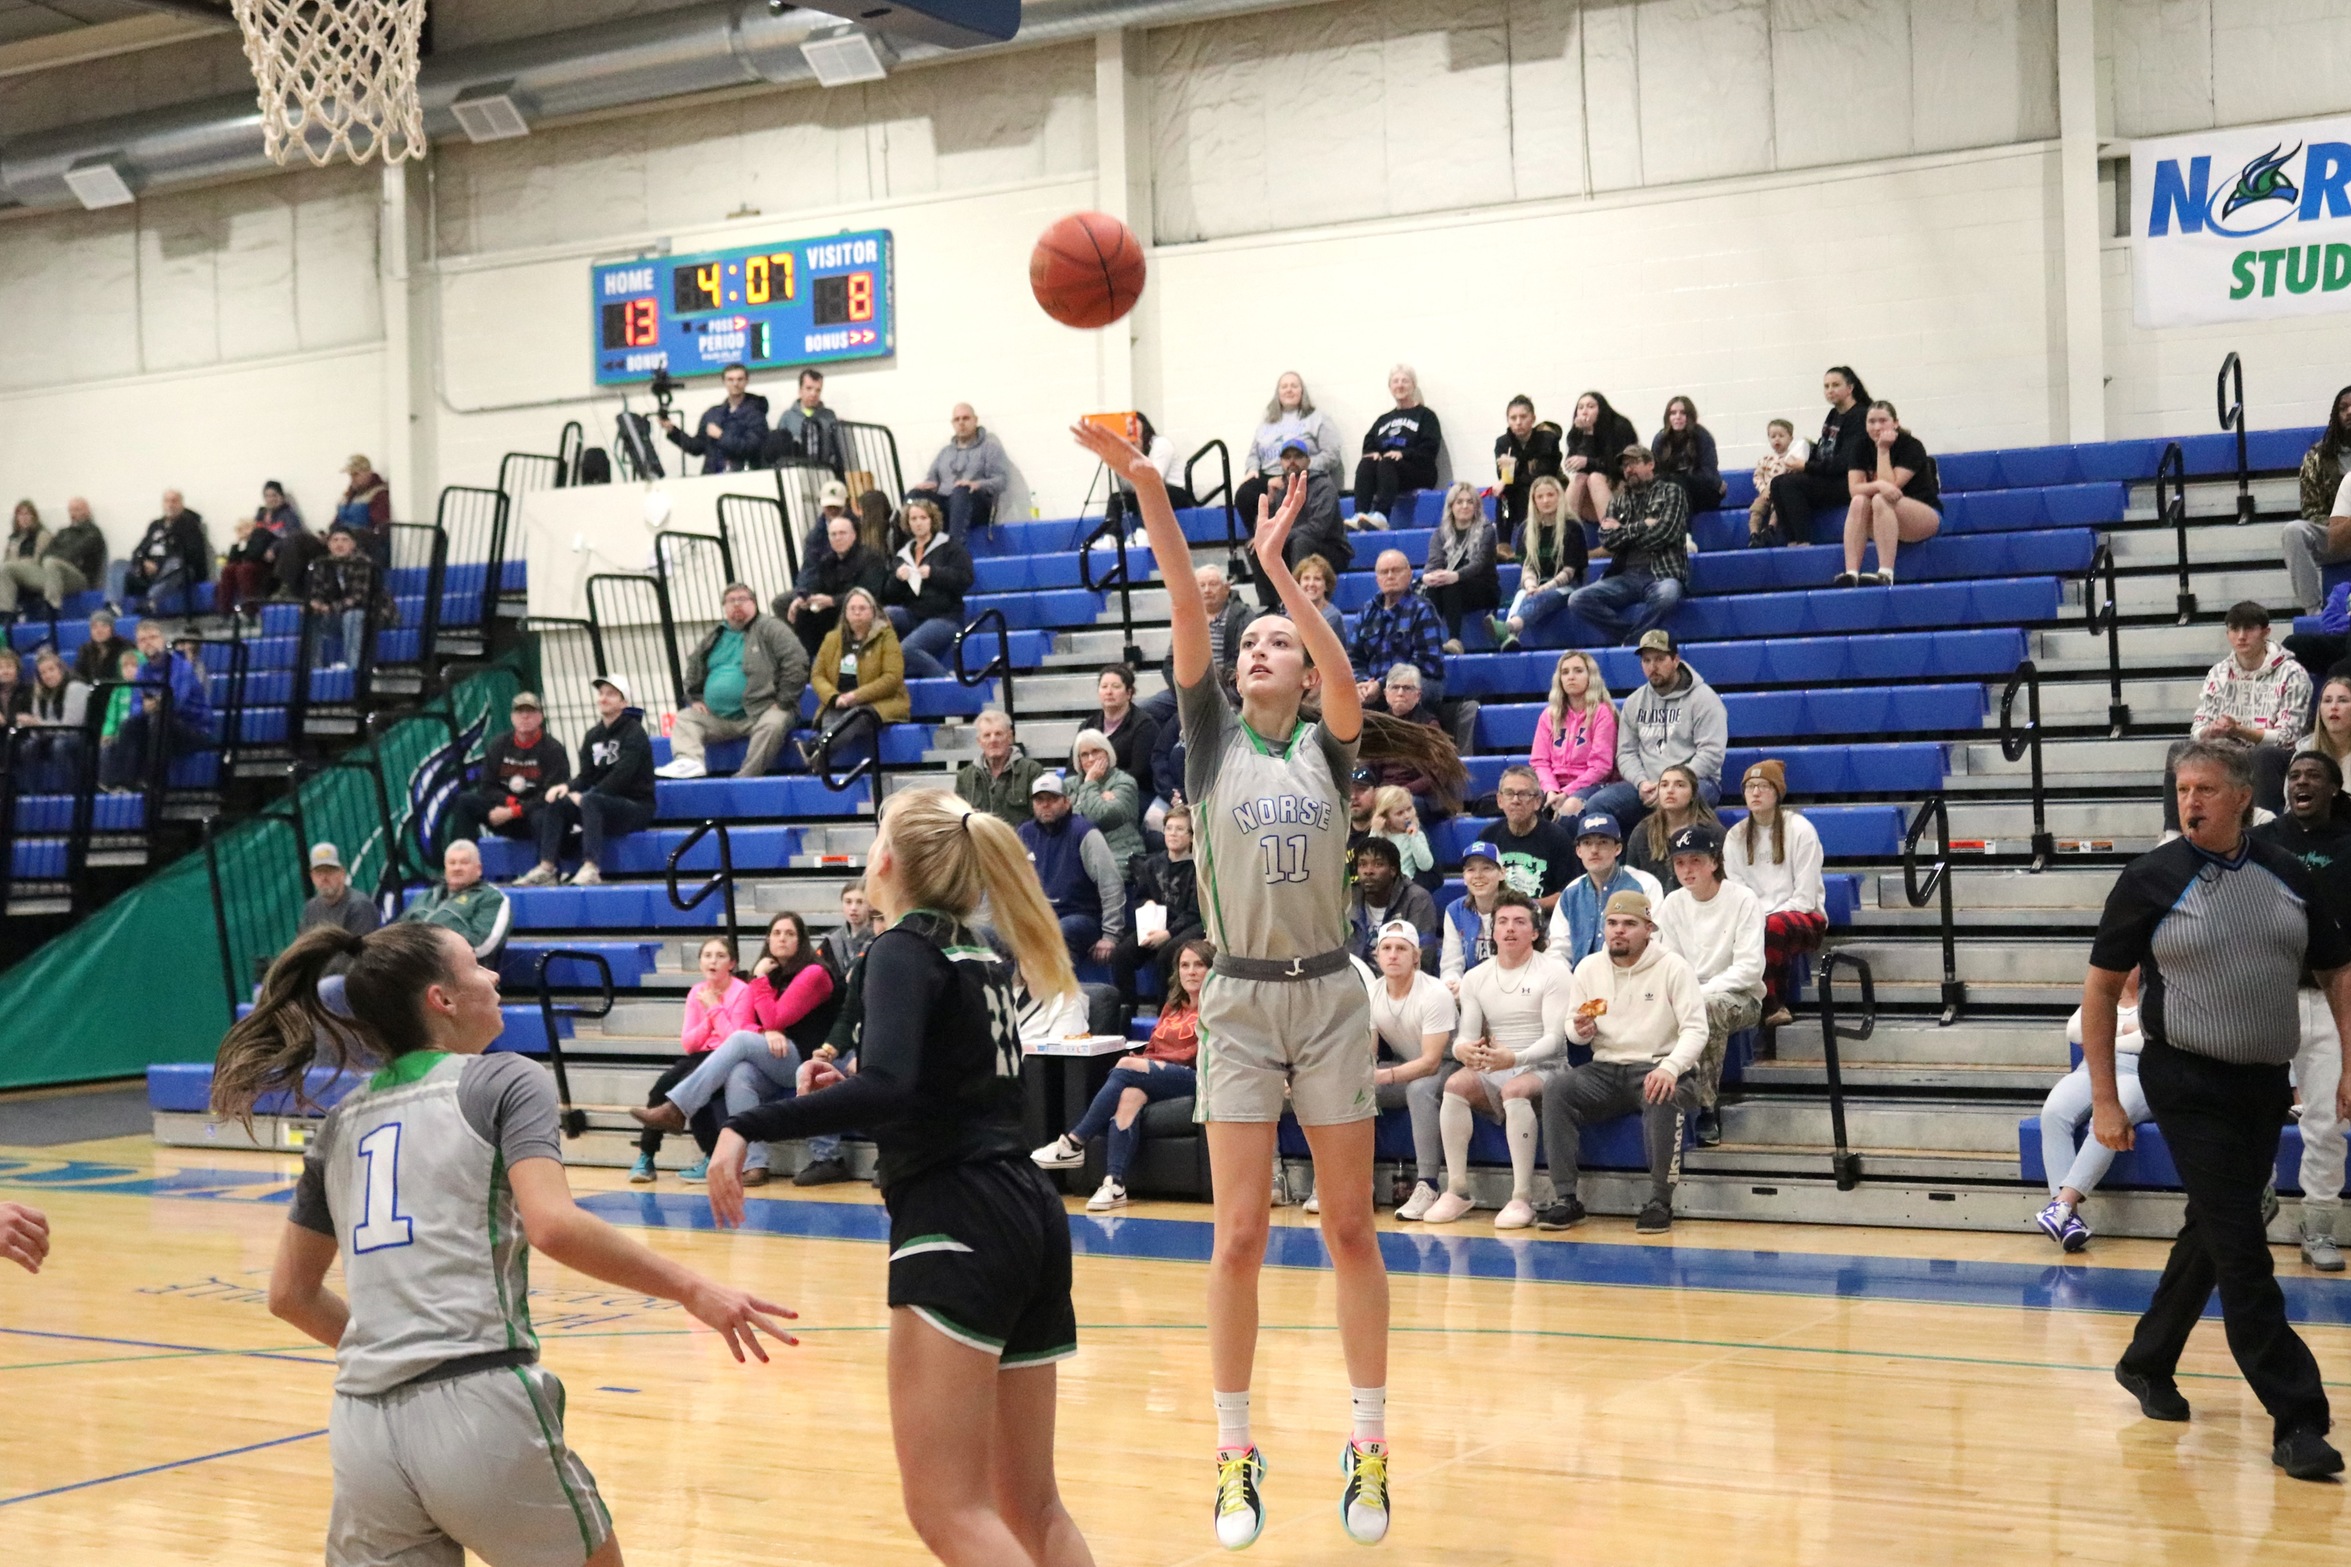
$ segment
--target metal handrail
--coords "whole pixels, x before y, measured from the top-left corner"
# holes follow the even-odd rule
[[[219,817],[216,813],[205,816],[200,827],[228,1016],[234,1022],[240,998],[235,969],[226,903],[222,889],[222,878],[216,839]]]
[[[959,684],[969,687],[977,686],[991,678],[1001,677],[1001,704],[1006,717],[1017,722],[1013,697],[1013,669],[1010,658],[1008,625],[1001,608],[991,607],[984,610],[958,632],[951,651],[950,667]],[[994,629],[997,650],[983,669],[975,673],[965,669],[963,650],[969,638],[985,629]]]
[[[1115,588],[1119,596],[1123,660],[1132,668],[1140,668],[1144,659],[1135,638],[1131,600],[1131,570],[1123,516],[1114,508],[1081,543],[1079,558],[1081,583],[1089,591],[1101,593]],[[1098,578],[1094,574],[1092,564],[1095,545],[1107,537],[1115,548],[1116,564],[1108,574]]]
[[[2168,442],[2156,468],[2154,490],[2155,507],[2159,521],[2174,530],[2177,553],[2177,624],[2190,624],[2197,607],[2197,597],[2191,587],[2188,541],[2188,520],[2184,450],[2178,441]]]
[[[2131,709],[2123,699],[2121,655],[2119,645],[2119,610],[2116,565],[2111,544],[2101,539],[2083,579],[2084,625],[2093,636],[2104,633],[2107,643],[2108,677],[2110,696],[2108,717],[2109,738],[2121,739],[2131,721]],[[2104,593],[2102,604],[2095,589],[2102,576]]]
[[[1905,899],[1912,908],[1922,908],[1939,893],[1939,929],[1942,965],[1940,1025],[1951,1026],[1965,1009],[1965,987],[1957,975],[1948,805],[1940,792],[1923,803],[1908,828],[1902,847]],[[1919,873],[1918,846],[1930,822],[1937,827],[1937,854],[1922,883]]]
[[[557,1021],[558,1009],[547,972],[552,961],[568,958],[593,965],[600,975],[600,992],[596,1003],[569,1002],[562,1004],[561,1016],[592,1020],[609,1016],[617,999],[609,962],[599,951],[573,948],[552,948],[541,953],[536,960],[534,977],[545,1040],[562,1110],[559,1123],[566,1138],[576,1139],[587,1130],[586,1112],[573,1107]]]
[[[1828,1092],[1833,1146],[1831,1162],[1838,1191],[1854,1191],[1862,1177],[1861,1156],[1849,1148],[1838,1040],[1866,1041],[1874,1031],[1876,1012],[1873,973],[1869,962],[1857,954],[1835,949],[1823,953],[1817,972],[1825,1075]],[[1838,1022],[1834,986],[1834,973],[1839,965],[1852,966],[1859,981],[1862,1022],[1858,1028],[1846,1028]]]
[[[1192,492],[1196,505],[1220,504],[1224,515],[1226,548],[1228,552],[1228,574],[1236,581],[1248,580],[1249,568],[1245,536],[1240,532],[1232,478],[1229,448],[1221,438],[1212,438],[1186,461],[1184,487]],[[1219,478],[1214,490],[1203,491],[1194,481],[1194,470],[1212,453],[1216,456]]]
[[[2243,365],[2238,354],[2231,350],[2223,361],[2216,379],[2216,405],[2221,432],[2234,431],[2238,493],[2235,521],[2240,525],[2254,520],[2255,508],[2251,490],[2244,399]]]
[[[557,464],[556,487],[567,487],[577,482],[580,459],[584,451],[584,431],[580,420],[571,420],[566,422],[560,431],[556,454]]]
[[[807,754],[810,770],[830,792],[844,792],[863,779],[872,778],[872,803],[878,814],[881,802],[879,736],[885,724],[871,706],[861,704],[822,733]],[[870,733],[875,739],[875,747],[845,773],[837,774],[832,770],[832,755],[834,748],[860,732]]]
[[[669,901],[676,910],[689,913],[701,906],[715,891],[723,895],[726,937],[731,951],[738,943],[738,929],[734,865],[731,848],[731,836],[726,822],[713,818],[701,821],[669,855],[665,870],[665,885]],[[716,835],[719,868],[687,896],[681,894],[679,877],[681,861],[705,836]]]
[[[2000,706],[2000,745],[2003,758],[2012,763],[2029,753],[2031,765],[2031,800],[2033,820],[2031,873],[2037,874],[2044,870],[2055,853],[2055,841],[2047,826],[2040,690],[2037,666],[2030,658],[2018,663],[2002,694]],[[2028,722],[2020,731],[2013,723],[2013,708],[2020,691],[2028,695]]]

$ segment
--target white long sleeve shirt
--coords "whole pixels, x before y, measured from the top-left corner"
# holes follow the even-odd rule
[[[1571,991],[1570,1016],[1589,999],[1606,999],[1609,1009],[1595,1020],[1596,1032],[1591,1041],[1595,1061],[1661,1067],[1680,1077],[1698,1064],[1708,1038],[1706,1011],[1696,976],[1687,961],[1653,938],[1633,964],[1619,968],[1605,949],[1592,953],[1577,966]]]
[[[1706,1001],[1729,997],[1763,998],[1764,992],[1764,916],[1757,896],[1744,886],[1726,880],[1711,899],[1700,901],[1687,888],[1678,888],[1666,897],[1656,914],[1657,938],[1691,964]]]
[[[2138,1007],[2118,1005],[2116,1011],[2116,1027],[2115,1048],[2118,1055],[2138,1056],[2142,1051],[2144,1039],[2140,1024]],[[2067,1035],[2069,1045],[2079,1047],[2082,1043],[2082,1010],[2078,1007],[2069,1020]]]
[[[1754,891],[1766,916],[1784,911],[1825,915],[1824,851],[1816,828],[1798,812],[1782,811],[1784,859],[1772,862],[1770,833],[1759,825],[1755,830],[1755,858],[1749,859],[1746,843],[1747,829],[1744,823],[1731,827],[1722,849],[1726,878]]]
[[[1563,965],[1538,951],[1517,968],[1504,967],[1499,955],[1471,968],[1462,979],[1455,1051],[1462,1041],[1483,1039],[1492,1045],[1512,1051],[1519,1066],[1530,1065],[1559,1053],[1565,1042],[1565,1026],[1570,1011],[1571,975]]]

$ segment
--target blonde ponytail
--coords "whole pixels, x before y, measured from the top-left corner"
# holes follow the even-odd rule
[[[978,811],[946,789],[919,789],[894,794],[885,805],[883,827],[897,863],[899,888],[915,904],[960,919],[971,919],[984,899],[991,912],[991,922],[1011,947],[1030,995],[1042,999],[1074,993],[1077,985],[1059,923],[1043,893],[1032,863],[1013,828],[992,814]]]

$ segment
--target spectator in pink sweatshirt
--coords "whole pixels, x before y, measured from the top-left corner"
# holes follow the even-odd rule
[[[737,975],[735,955],[730,940],[713,936],[704,942],[699,952],[700,981],[689,991],[681,1035],[681,1058],[666,1069],[653,1088],[647,1103],[660,1104],[670,1090],[688,1078],[719,1045],[751,1024],[751,987]],[[663,1130],[646,1127],[639,1137],[640,1153],[630,1169],[630,1182],[645,1185],[655,1180],[655,1159],[663,1142]],[[707,1108],[690,1125],[705,1157],[682,1172],[685,1179],[700,1179],[722,1118]]]
[[[727,1118],[795,1092],[795,1077],[802,1058],[801,1044],[820,1044],[836,1010],[834,980],[818,954],[800,914],[787,912],[772,919],[752,980],[745,988],[742,1014],[733,1031],[686,1076],[655,1097],[648,1108],[629,1111],[650,1132],[686,1131],[723,1092]],[[769,1179],[767,1144],[752,1144],[743,1176],[745,1185],[762,1185]],[[689,1001],[688,1028],[694,1014]],[[683,1178],[700,1178],[693,1170]]]
[[[1529,760],[1545,793],[1546,807],[1554,819],[1572,818],[1582,812],[1592,791],[1616,778],[1617,714],[1599,668],[1589,653],[1569,650],[1557,662],[1546,713],[1539,718]]]

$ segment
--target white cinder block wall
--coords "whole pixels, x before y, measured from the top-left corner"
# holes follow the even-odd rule
[[[1132,321],[1135,399],[1184,442],[1244,438],[1276,372],[1297,367],[1350,435],[1376,413],[1389,363],[1416,363],[1467,477],[1515,391],[1559,417],[1583,387],[1602,387],[1647,433],[1668,394],[1693,395],[1732,463],[1751,460],[1767,416],[1813,417],[1821,368],[1850,361],[1939,449],[2052,440],[2064,431],[2053,0],[1344,0],[1130,38],[1149,176],[1153,285]],[[285,479],[314,516],[328,509],[349,451],[385,452],[404,422],[413,454],[398,509],[422,517],[441,483],[491,481],[504,451],[549,449],[566,417],[604,438],[617,403],[589,386],[587,264],[665,239],[678,250],[876,225],[899,235],[897,358],[835,371],[829,400],[898,430],[907,469],[919,472],[961,398],[1005,438],[1048,512],[1074,507],[1090,475],[1060,432],[1073,414],[1123,400],[1123,355],[1045,321],[1026,294],[1026,251],[1053,215],[1100,202],[1093,47],[1079,44],[909,70],[870,88],[763,93],[555,128],[495,146],[443,145],[411,180],[413,278],[387,288],[376,170],[312,171],[147,198],[134,208],[0,220],[0,502],[30,494],[51,514],[82,492],[123,548],[172,483],[225,528],[267,476]],[[2100,133],[2116,138],[2351,108],[2351,8],[2296,0],[2100,0]],[[2108,431],[2119,436],[2210,428],[2213,367],[2229,347],[2245,353],[2257,424],[2314,422],[2351,368],[2351,317],[2265,329],[2143,333],[2131,325],[2127,252],[2114,240],[2103,257]],[[384,339],[400,298],[414,311],[405,343]]]

